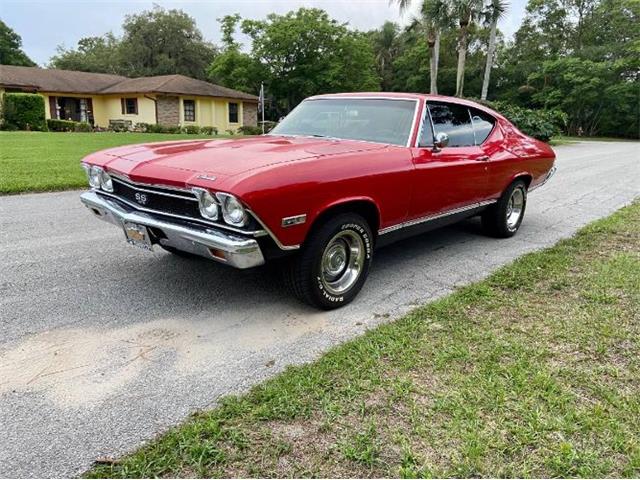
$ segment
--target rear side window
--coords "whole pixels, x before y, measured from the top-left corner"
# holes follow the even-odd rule
[[[474,133],[470,115],[467,107],[460,105],[435,102],[429,102],[429,109],[432,120],[435,135],[441,132],[446,133],[449,137],[449,147],[456,147],[473,146],[475,143]]]
[[[470,113],[472,118],[473,126],[475,134],[475,141],[476,145],[482,144],[487,138],[491,132],[493,128],[495,123],[495,119],[489,115],[479,110],[473,108],[469,108]]]

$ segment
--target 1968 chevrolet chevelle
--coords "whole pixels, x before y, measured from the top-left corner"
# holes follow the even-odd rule
[[[350,302],[363,286],[373,261],[374,246],[480,214],[485,232],[497,237],[511,237],[520,228],[529,191],[545,183],[554,172],[555,155],[549,146],[523,134],[501,115],[476,103],[455,98],[417,94],[361,93],[314,96],[303,101],[269,135],[223,141],[195,140],[125,146],[95,153],[82,160],[92,189],[80,195],[83,203],[99,218],[119,226],[129,243],[150,250],[155,246],[179,255],[198,255],[242,269],[264,264],[268,260],[288,257],[284,263],[287,283],[298,298],[319,308],[332,309]]]

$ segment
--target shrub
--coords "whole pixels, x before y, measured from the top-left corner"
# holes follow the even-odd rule
[[[68,120],[52,119],[47,119],[46,122],[49,130],[57,132],[70,132],[75,130],[75,126],[77,122],[72,121]]]
[[[245,135],[261,135],[262,133],[262,128],[260,127],[254,126],[250,126],[246,125],[248,126],[242,126],[238,128],[239,132]]]
[[[150,132],[153,127],[153,125],[148,123],[140,122],[141,123],[136,123],[134,127],[134,131],[143,133],[147,133]]]
[[[265,120],[264,123],[264,129],[265,133],[267,133],[271,131],[277,124],[277,122],[273,121]]]
[[[553,136],[562,133],[566,125],[567,119],[567,115],[563,112],[559,110],[534,110],[521,107],[504,102],[497,101],[495,102],[486,102],[489,106],[499,112],[512,122],[519,129],[524,133],[528,135],[543,141],[547,141]]]
[[[47,126],[45,115],[45,108],[44,97],[38,94],[16,93],[5,93],[3,103],[4,124],[9,128],[13,128],[21,130],[34,130],[47,131]]]
[[[216,135],[218,134],[218,130],[216,127],[208,126],[204,126],[200,128],[202,134],[207,135]]]
[[[234,135],[237,133],[235,130],[231,129],[227,129],[226,131],[227,135],[233,136]]]
[[[77,132],[92,132],[93,130],[92,125],[87,122],[73,122],[74,124],[74,131]]]
[[[199,126],[193,125],[188,125],[190,126],[185,126],[183,129],[184,133],[189,134],[199,134],[201,133],[201,129]]]

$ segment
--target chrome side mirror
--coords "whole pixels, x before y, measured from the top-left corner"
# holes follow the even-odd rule
[[[434,142],[434,144],[435,150],[439,150],[445,147],[449,144],[449,137],[446,133],[442,132],[440,132],[435,135]]]

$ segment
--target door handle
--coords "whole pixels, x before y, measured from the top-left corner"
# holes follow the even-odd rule
[[[479,157],[475,160],[480,161],[488,161],[490,157],[488,155],[484,155]]]

